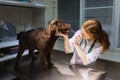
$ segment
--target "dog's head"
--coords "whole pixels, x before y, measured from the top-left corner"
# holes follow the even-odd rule
[[[50,25],[51,30],[56,32],[56,35],[59,31],[60,32],[64,34],[68,34],[71,28],[71,25],[63,22],[62,20],[53,20],[51,21],[49,27]]]

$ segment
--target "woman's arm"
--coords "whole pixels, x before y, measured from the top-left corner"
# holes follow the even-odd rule
[[[76,50],[83,63],[85,66],[87,63],[87,57],[85,53],[79,45],[75,44],[74,45]]]
[[[77,31],[76,31],[74,35],[73,34],[72,38],[69,39],[68,34],[63,34],[60,32],[56,35],[59,36],[60,36],[64,38],[64,45],[65,53],[73,53],[75,48],[74,45],[74,41],[77,35],[78,36],[79,35],[81,31],[79,30]]]
[[[64,45],[65,53],[69,53],[70,49],[69,40],[68,34],[63,34],[60,32],[59,31],[58,36],[60,36],[64,38]]]
[[[83,50],[78,43],[81,39],[82,37],[83,36],[80,35],[76,36],[76,37],[74,41],[74,46],[77,52],[83,63],[85,66],[87,63],[87,56],[85,52]]]
[[[69,39],[67,34],[65,37],[64,35],[64,45],[65,53],[69,53],[70,50]]]

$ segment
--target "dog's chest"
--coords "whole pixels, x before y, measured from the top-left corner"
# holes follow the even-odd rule
[[[53,47],[57,39],[58,38],[50,38],[50,39],[46,41],[45,46],[46,51],[47,50],[51,50]]]

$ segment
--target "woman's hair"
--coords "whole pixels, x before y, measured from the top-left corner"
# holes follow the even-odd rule
[[[102,28],[102,26],[100,22],[96,20],[88,20],[84,22],[82,26],[89,35],[98,40],[103,47],[102,52],[103,53],[107,50],[105,49],[109,49],[110,44],[109,40],[109,36],[108,35]]]

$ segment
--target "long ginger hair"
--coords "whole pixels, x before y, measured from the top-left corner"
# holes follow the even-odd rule
[[[109,49],[110,44],[109,40],[109,36],[108,35],[102,28],[102,26],[100,22],[96,20],[88,20],[84,22],[82,26],[89,35],[93,37],[100,42],[100,44],[104,47],[102,49],[102,53],[103,53],[108,49]]]

